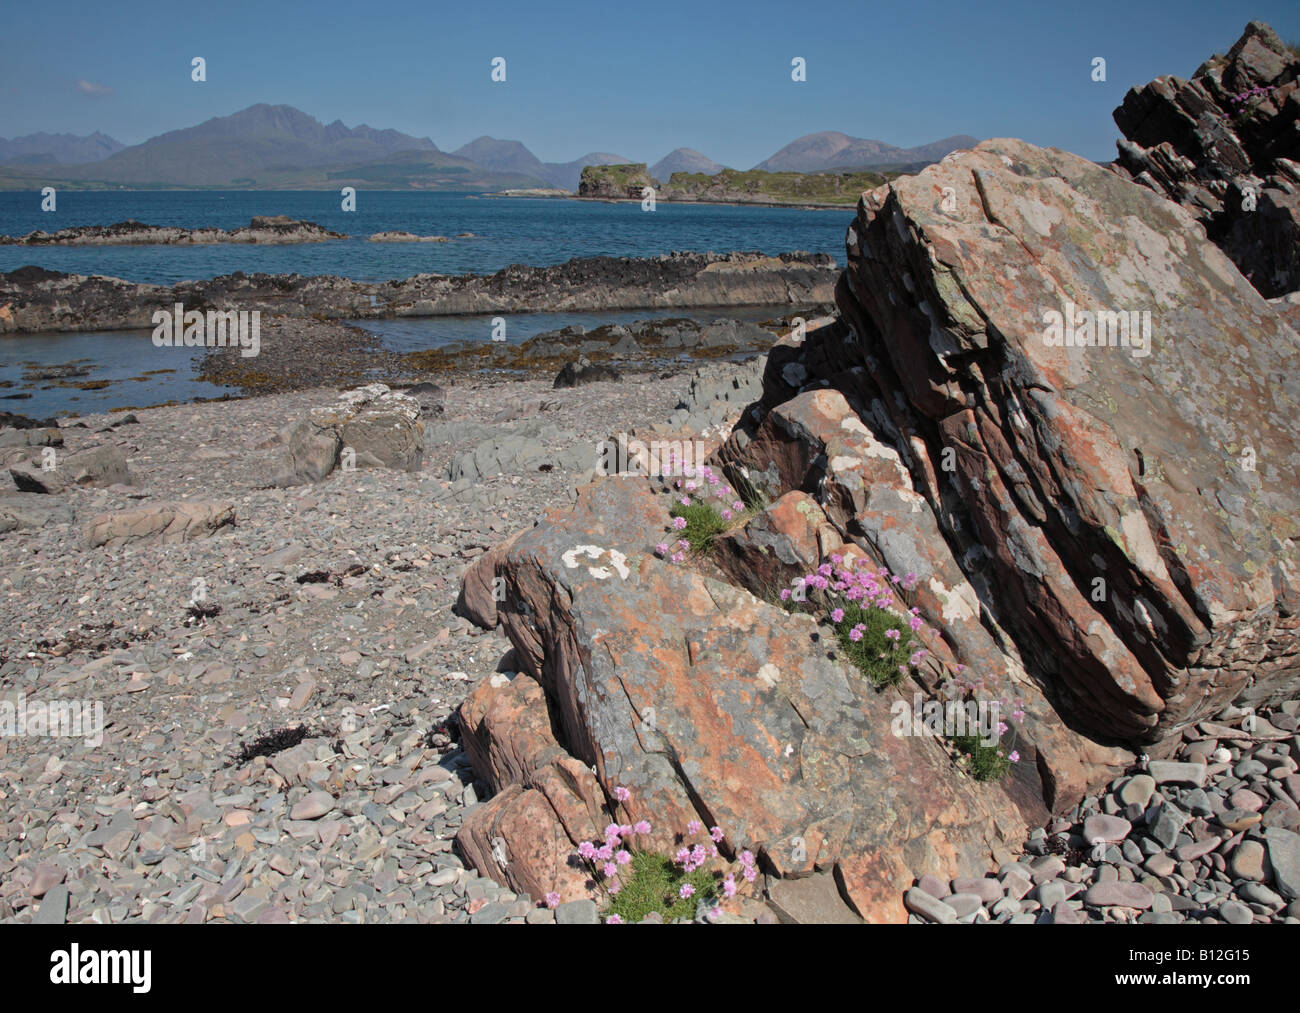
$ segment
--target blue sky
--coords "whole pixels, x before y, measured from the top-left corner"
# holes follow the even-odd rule
[[[36,132],[105,133],[131,144],[260,102],[292,104],[322,120],[396,128],[451,150],[483,134],[522,141],[543,161],[567,161],[593,149],[653,162],[677,146],[694,147],[723,163],[747,169],[799,135],[829,129],[909,147],[950,135],[1013,136],[1101,160],[1113,158],[1117,132],[1110,115],[1129,87],[1167,72],[1187,77],[1213,52],[1225,52],[1251,17],[1269,22],[1286,39],[1300,39],[1300,5],[1293,0],[1225,4],[1191,0],[1001,3],[991,0],[906,0],[902,2],[661,2],[633,5],[551,2],[319,2],[309,5],[274,3],[47,2],[10,8],[0,40],[0,137]],[[208,81],[190,81],[191,57],[207,59]],[[507,59],[507,82],[490,81],[490,60]],[[791,81],[791,58],[807,59],[807,82]],[[1091,60],[1107,59],[1107,81],[1091,81]]]

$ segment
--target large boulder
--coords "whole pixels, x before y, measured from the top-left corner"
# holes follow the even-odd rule
[[[270,484],[283,487],[319,481],[339,467],[380,467],[417,472],[423,466],[424,430],[421,404],[416,398],[390,390],[384,384],[370,384],[344,393],[331,405],[312,409],[308,418],[286,427],[280,436],[285,445]]]
[[[892,735],[891,706],[911,690],[877,691],[856,671],[828,654],[812,617],[787,613],[742,590],[655,558],[646,547],[661,536],[673,500],[642,478],[608,478],[583,488],[573,511],[553,510],[540,525],[519,534],[492,568],[505,580],[506,598],[496,609],[523,672],[506,686],[489,679],[461,710],[474,767],[500,791],[525,786],[535,769],[553,767],[562,754],[593,770],[605,802],[619,785],[631,790],[626,819],[651,821],[653,844],[667,851],[691,819],[722,828],[724,856],[752,849],[773,873],[797,875],[832,869],[852,907],[870,920],[904,920],[901,893],[917,868],[947,877],[966,862],[986,863],[995,849],[1024,835],[1027,815],[1000,785],[979,785],[961,773],[934,738]],[[466,850],[485,873],[563,893],[576,888],[564,870],[573,847],[591,831],[557,834],[553,847],[540,848],[538,829],[574,821],[534,800],[532,818],[515,831],[498,815],[482,815],[485,826],[460,833],[480,843]],[[515,868],[507,873],[481,853],[492,833],[500,836]],[[507,813],[523,804],[517,792],[496,803]]]
[[[0,533],[25,528],[38,528],[53,524],[71,523],[73,519],[73,509],[63,501],[39,494],[20,492],[0,497]]]
[[[1267,297],[1300,289],[1300,55],[1286,46],[1267,25],[1252,21],[1226,56],[1217,55],[1199,67],[1189,81],[1167,75],[1129,91],[1113,117],[1127,139],[1118,143],[1117,170],[1175,201],[1191,212],[1252,282]]]
[[[499,551],[477,559],[465,580],[465,614],[506,631],[520,676],[481,688],[463,713],[477,770],[500,792],[462,833],[462,849],[477,867],[505,882],[577,895],[564,852],[583,838],[575,816],[592,804],[585,788],[546,803],[530,780],[567,757],[592,770],[607,803],[621,784],[633,792],[619,819],[649,819],[660,849],[691,819],[722,827],[724,858],[748,847],[782,880],[828,871],[853,911],[870,921],[903,919],[902,892],[915,875],[1000,862],[1030,826],[1112,779],[1141,752],[1165,756],[1183,729],[1237,701],[1263,707],[1300,689],[1300,589],[1296,585],[1300,337],[1285,318],[1290,302],[1267,303],[1185,209],[1114,172],[1061,151],[996,139],[864,195],[847,236],[848,266],[835,292],[842,318],[795,329],[772,345],[758,398],[713,458],[734,487],[763,506],[718,538],[712,559],[675,567],[655,557],[675,498],[641,477],[606,478],[580,490],[573,509],[554,510]],[[826,563],[829,554],[908,576],[890,607],[916,609],[925,654],[902,686],[877,690],[843,660],[826,626],[768,603],[791,578]],[[985,699],[1015,700],[1023,715],[1010,777],[981,784],[966,775],[937,738],[892,733],[893,703],[942,698],[957,673]]]
[[[132,479],[124,452],[116,446],[108,444],[89,447],[65,455],[55,444],[44,444],[32,457],[33,451],[28,452],[28,458],[10,467],[10,474],[18,489],[25,492],[49,494],[62,493],[72,487],[106,487],[116,484],[131,484]]]
[[[174,543],[190,541],[211,536],[222,529],[234,525],[236,517],[234,505],[230,502],[210,501],[184,501],[180,502],[161,502],[134,509],[104,513],[91,517],[82,534],[82,545],[87,548],[100,547],[117,548],[130,543],[151,541]]]
[[[1244,692],[1257,703],[1293,694],[1297,688],[1295,563],[1297,448],[1291,425],[1300,397],[1298,336],[1178,206],[1074,155],[997,139],[865,195],[848,234],[849,265],[836,296],[850,332],[829,328],[771,354],[764,398],[801,390],[734,435],[720,455],[734,479],[772,494],[795,488],[816,494],[828,517],[872,555],[921,576],[922,610],[966,667],[1035,683],[1070,727],[1095,741],[1157,747]],[[1124,342],[1062,345],[1057,315],[1082,314],[1151,314]],[[1081,784],[1091,778],[1065,751],[1052,774]]]

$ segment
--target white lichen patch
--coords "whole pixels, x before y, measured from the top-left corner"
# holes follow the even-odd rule
[[[626,579],[631,572],[626,563],[626,556],[618,550],[608,549],[593,545],[580,545],[562,553],[562,560],[567,568],[574,569],[580,566],[579,557],[584,557],[593,561],[597,561],[608,555],[610,565],[613,570],[606,566],[586,566],[591,577],[600,580],[608,579],[616,571],[621,579]]]
[[[943,604],[942,615],[945,622],[966,621],[975,618],[979,611],[978,597],[973,586],[967,581],[963,581],[954,588],[949,589],[936,577],[930,577],[929,588]]]

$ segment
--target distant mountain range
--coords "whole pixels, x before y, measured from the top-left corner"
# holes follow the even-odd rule
[[[855,138],[836,131],[807,134],[795,140],[755,167],[764,171],[818,172],[835,170],[863,171],[921,163],[929,164],[939,160],[952,151],[973,146],[979,141],[970,135],[959,135],[911,148],[900,148],[875,140]]]
[[[362,125],[351,129],[338,120],[327,125],[292,106],[259,104],[228,116],[210,119],[196,126],[162,134],[129,148],[98,132],[88,137],[42,133],[0,142],[0,188],[32,188],[50,183],[76,187],[239,187],[277,189],[329,187],[349,184],[391,188],[495,189],[544,185],[576,191],[582,169],[588,165],[630,163],[633,159],[607,152],[591,152],[567,163],[542,162],[523,143],[483,136],[451,152],[441,151],[432,140]],[[833,131],[800,137],[755,167],[762,170],[806,172],[864,170],[929,164],[957,148],[974,145],[977,139],[963,135],[906,149]],[[724,167],[693,148],[678,148],[650,167],[652,177],[665,183],[673,172],[716,174]]]
[[[98,132],[86,137],[64,134],[38,133],[8,140],[0,137],[0,164],[25,165],[58,164],[79,164],[99,161],[123,149],[124,145],[114,139]]]

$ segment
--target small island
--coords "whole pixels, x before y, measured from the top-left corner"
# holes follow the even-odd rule
[[[63,246],[126,245],[192,245],[225,243],[244,244],[276,244],[311,243],[348,238],[345,234],[329,230],[315,223],[291,219],[284,215],[271,216],[254,216],[249,225],[231,230],[212,228],[189,229],[170,226],[152,226],[132,219],[106,226],[95,225],[71,227],[52,232],[38,230],[21,237],[0,236],[0,245]]]
[[[657,201],[804,207],[850,207],[856,204],[861,194],[903,174],[899,172],[858,171],[806,173],[724,169],[715,174],[674,172],[665,186],[652,178],[643,162],[615,165],[593,165],[583,169],[577,197],[604,200],[643,200],[646,188],[653,188]]]

